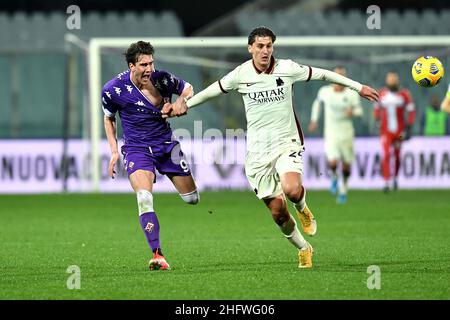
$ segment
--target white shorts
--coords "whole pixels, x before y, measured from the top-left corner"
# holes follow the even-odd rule
[[[347,139],[338,141],[331,139],[325,139],[325,149],[326,157],[328,161],[334,161],[332,160],[343,161],[344,163],[351,164],[354,160],[354,154],[353,139]]]
[[[260,154],[248,152],[246,157],[245,170],[247,178],[254,192],[259,199],[269,198],[273,198],[283,193],[283,192],[280,180],[280,176],[288,172],[295,172],[303,175],[303,162],[302,155],[304,148],[302,145],[293,143],[277,155],[268,159],[260,159]]]

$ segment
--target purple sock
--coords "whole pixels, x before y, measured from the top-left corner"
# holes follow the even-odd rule
[[[139,217],[141,226],[147,239],[147,241],[149,245],[153,252],[154,251],[161,247],[160,246],[159,237],[159,233],[160,229],[158,219],[155,213],[153,212],[146,212],[148,213],[144,213]]]

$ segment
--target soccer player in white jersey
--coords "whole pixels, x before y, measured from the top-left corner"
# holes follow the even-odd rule
[[[303,169],[302,154],[304,147],[303,135],[293,107],[292,98],[294,83],[312,80],[325,80],[335,82],[352,88],[369,100],[377,100],[377,92],[371,88],[330,71],[298,64],[290,60],[273,58],[273,45],[276,39],[275,35],[268,27],[258,27],[251,32],[248,38],[248,51],[252,57],[219,80],[188,100],[186,105],[190,108],[232,90],[238,91],[243,97],[247,121],[247,151],[245,169],[248,180],[258,198],[264,201],[271,212],[273,219],[287,239],[299,250],[299,268],[312,268],[313,249],[298,230],[296,220],[288,211],[286,197],[293,203],[305,233],[312,236],[316,233],[317,225],[313,215],[306,204],[306,193],[302,180]],[[162,112],[169,116],[178,116],[186,113],[188,109],[180,105],[166,105]]]
[[[450,113],[450,82],[448,88],[446,95],[441,104],[441,110],[446,112],[449,113]]]
[[[331,172],[331,193],[337,196],[337,202],[341,204],[345,203],[347,199],[347,183],[351,173],[351,165],[354,159],[354,150],[353,146],[354,132],[352,118],[356,116],[362,116],[363,111],[358,93],[341,85],[335,84],[331,84],[322,87],[319,91],[317,97],[313,102],[311,120],[309,127],[309,132],[313,132],[317,129],[322,105],[324,108],[324,130],[325,150],[328,166]],[[344,67],[340,66],[334,69],[335,72],[346,77],[346,71]],[[337,167],[341,162],[342,176],[338,187],[338,178]]]

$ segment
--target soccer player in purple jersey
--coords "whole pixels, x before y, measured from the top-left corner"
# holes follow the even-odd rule
[[[161,110],[164,105],[170,103],[173,94],[179,95],[173,105],[180,107],[186,104],[186,100],[193,95],[193,88],[189,83],[165,71],[154,69],[154,49],[151,43],[140,41],[131,44],[125,53],[125,57],[129,69],[123,72],[105,84],[102,91],[102,106],[104,113],[104,124],[106,135],[111,151],[111,158],[108,170],[109,176],[113,178],[116,173],[114,169],[119,157],[118,147],[116,135],[116,120],[115,115],[118,111],[122,123],[124,144],[121,149],[130,183],[137,196],[140,223],[153,254],[152,258],[149,262],[149,270],[166,270],[170,268],[162,253],[159,238],[160,228],[157,216],[153,208],[152,186],[156,180],[155,169],[170,179],[184,201],[190,204],[197,204],[199,200],[199,195],[188,164],[178,142],[174,137],[169,124],[166,119],[162,118]]]

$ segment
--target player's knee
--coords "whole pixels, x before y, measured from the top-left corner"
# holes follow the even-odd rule
[[[337,167],[337,163],[335,162],[330,162],[329,161],[328,166],[331,171],[336,171]]]
[[[198,191],[196,190],[189,193],[184,194],[180,194],[180,195],[183,200],[184,201],[189,204],[195,205],[196,204],[200,201],[200,197]]]
[[[349,178],[351,174],[351,169],[349,168],[344,168],[342,171],[343,177],[345,178]]]
[[[150,191],[141,189],[136,192],[137,198],[138,207],[139,211],[139,215],[141,215],[148,212],[154,212],[153,205],[153,197]]]
[[[302,192],[302,187],[300,184],[297,184],[287,187],[285,193],[287,198],[292,202],[297,203],[301,200]]]

